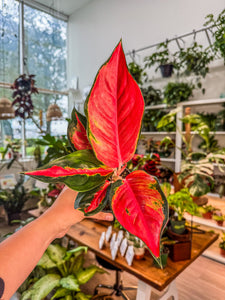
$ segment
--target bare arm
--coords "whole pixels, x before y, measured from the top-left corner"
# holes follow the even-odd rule
[[[65,235],[65,234],[72,225],[82,220],[84,217],[83,213],[74,209],[74,201],[78,193],[68,188],[65,187],[55,202],[44,214],[15,233],[0,244],[0,299],[8,300],[28,276],[40,259],[44,252],[52,241],[56,238],[59,238]],[[96,218],[108,220],[112,220],[112,215],[110,214],[99,213],[94,216]],[[2,294],[1,291],[1,285],[2,287]]]

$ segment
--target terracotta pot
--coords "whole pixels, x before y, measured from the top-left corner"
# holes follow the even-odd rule
[[[223,220],[219,220],[217,221],[216,221],[218,226],[223,226],[223,222],[225,222]]]
[[[208,219],[212,219],[213,213],[214,212],[208,211],[210,212],[203,213],[202,216],[203,218]]]
[[[224,258],[225,256],[225,249],[220,248],[220,253]]]
[[[205,196],[195,197],[197,196],[191,196],[193,200],[198,206],[202,206],[207,204],[208,202],[208,198]]]

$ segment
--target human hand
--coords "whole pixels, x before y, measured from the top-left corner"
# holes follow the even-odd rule
[[[48,209],[44,215],[48,215],[51,219],[52,217],[56,223],[57,229],[56,227],[57,237],[61,237],[65,235],[69,228],[74,224],[79,222],[85,218],[83,212],[77,209],[74,209],[74,203],[76,198],[78,194],[79,193],[65,186],[64,188],[52,206]],[[89,217],[87,218],[95,218],[93,219],[112,221],[114,216],[110,213],[99,212],[99,213]]]

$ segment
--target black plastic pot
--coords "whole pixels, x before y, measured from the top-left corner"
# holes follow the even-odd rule
[[[172,218],[170,221],[171,227],[171,229],[174,233],[179,234],[183,234],[185,231],[185,219],[184,219],[180,221],[177,220]]]
[[[163,78],[166,78],[171,77],[171,76],[173,72],[173,65],[171,64],[167,64],[163,65],[160,65],[159,67]]]
[[[8,221],[8,225],[13,225],[13,222],[11,221],[17,220],[21,220],[21,218],[20,213],[13,213],[7,212]]]

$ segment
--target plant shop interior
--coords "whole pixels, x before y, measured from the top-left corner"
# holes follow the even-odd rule
[[[225,34],[225,0],[173,0],[169,1],[157,0],[0,0],[0,299],[36,299],[75,299],[186,300],[225,300]],[[70,214],[82,215],[64,234],[42,242],[50,229],[66,220],[66,216],[55,210],[62,197],[66,204],[68,194],[74,195]],[[48,211],[56,212],[38,235],[35,228],[51,215]],[[36,234],[35,255],[29,255]]]

